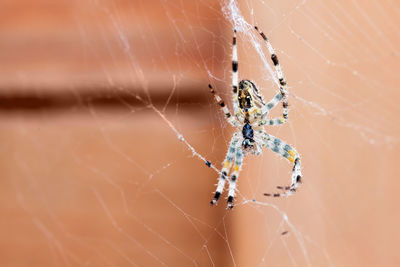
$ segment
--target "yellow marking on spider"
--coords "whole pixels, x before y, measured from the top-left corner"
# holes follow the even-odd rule
[[[253,109],[249,112],[251,115],[255,113],[260,113],[259,110],[260,109],[255,108]]]
[[[287,157],[287,158],[292,164],[294,161],[294,157]]]
[[[239,166],[238,165],[234,165],[233,170],[235,171],[239,171]]]
[[[293,150],[289,150],[288,152],[293,158],[296,154],[297,153]]]
[[[225,161],[224,166],[224,168],[229,168],[231,164],[229,161]]]
[[[282,123],[284,123],[286,120],[287,119],[281,118],[280,121]]]

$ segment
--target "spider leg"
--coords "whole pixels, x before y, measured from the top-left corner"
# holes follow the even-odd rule
[[[231,114],[225,103],[222,99],[215,91],[211,85],[212,84],[209,84],[210,92],[213,94],[215,99],[220,106],[225,115],[228,122],[233,126],[238,127],[240,126],[240,122],[233,116]]]
[[[237,143],[239,139],[239,134],[235,133],[232,138],[228,150],[226,157],[223,163],[223,167],[221,172],[221,176],[219,178],[216,191],[213,200],[209,204],[213,205],[217,203],[223,191],[225,185],[226,179],[227,176],[231,167],[234,156],[236,149]]]
[[[259,126],[266,125],[272,126],[281,125],[287,122],[288,121],[282,118],[275,118],[273,119],[269,119],[265,120],[265,119],[260,120],[259,124],[258,124]]]
[[[234,115],[237,117],[241,117],[244,119],[242,114],[240,110],[238,99],[238,87],[239,83],[238,64],[237,41],[236,33],[236,29],[234,29],[232,47],[232,83],[233,101]]]
[[[271,109],[272,109],[283,99],[282,95],[284,95],[280,92],[277,94],[276,94],[274,98],[265,105],[262,108],[261,114],[262,112],[262,119],[261,119],[258,124],[259,126],[266,125],[274,126],[275,125],[280,125],[286,123],[287,119],[283,118],[267,119],[265,119],[265,118]],[[286,106],[287,108],[287,104],[286,102]]]
[[[238,75],[238,63],[237,44],[236,29],[234,29],[233,39],[232,48],[232,87],[234,99],[235,108],[239,108],[237,96],[239,80]]]
[[[282,187],[283,186],[278,186],[278,189],[282,189],[286,191],[282,193],[272,193],[274,194],[264,193],[265,196],[281,197],[289,196],[295,193],[297,188],[301,185],[301,180],[302,176],[301,171],[301,161],[300,156],[296,150],[285,142],[269,134],[265,133],[263,139],[263,146],[268,148],[274,152],[278,153],[280,155],[285,158],[290,162],[294,164],[292,170],[291,185]]]
[[[286,121],[288,118],[288,113],[287,90],[287,84],[281,68],[279,64],[279,61],[274,49],[265,35],[256,25],[255,28],[264,40],[271,55],[271,59],[274,65],[280,85],[279,89],[280,91],[262,110],[263,117],[264,116],[274,107],[282,100],[283,110],[283,116],[282,120]],[[278,101],[276,100],[280,98]],[[280,97],[277,96],[280,95]]]
[[[233,207],[233,203],[235,195],[236,187],[236,183],[239,176],[239,171],[240,173],[241,169],[243,158],[243,154],[242,149],[240,146],[236,148],[235,163],[233,167],[233,172],[232,172],[229,184],[229,188],[227,204],[227,209],[232,209]]]

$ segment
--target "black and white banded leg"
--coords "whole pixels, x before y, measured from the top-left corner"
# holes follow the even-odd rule
[[[269,148],[269,149],[285,158],[290,162],[294,164],[293,165],[291,180],[291,186],[279,186],[276,188],[281,189],[286,191],[282,193],[272,193],[274,194],[265,193],[266,196],[281,197],[289,196],[295,193],[297,188],[301,185],[302,179],[301,181],[302,176],[301,169],[301,160],[299,155],[297,151],[293,147],[289,145],[285,142],[269,134],[265,133],[263,140],[264,141],[263,146]]]
[[[264,125],[275,126],[284,124],[286,121],[285,119],[281,118],[275,118],[273,119],[268,119],[264,120],[266,119],[260,121],[258,125],[260,126]]]
[[[239,83],[238,62],[237,43],[236,30],[234,30],[232,46],[232,83],[233,99],[234,115],[238,117],[243,117],[243,116],[240,110],[238,99],[238,95],[237,95]]]
[[[241,124],[240,123],[236,118],[237,117],[233,116],[232,115],[222,99],[215,91],[211,85],[212,84],[209,84],[209,88],[211,93],[213,94],[215,99],[221,108],[224,113],[226,118],[231,125],[236,127],[240,127]]]
[[[280,90],[279,94],[281,95],[283,110],[283,117],[280,124],[284,123],[288,119],[288,115],[287,88],[287,84],[281,68],[279,64],[279,61],[274,49],[265,35],[256,25],[255,28],[264,40],[271,55],[271,59],[274,65],[280,85],[279,90]],[[265,109],[264,109],[262,114],[265,116],[273,106],[270,109],[267,104]],[[274,99],[277,97],[276,95]]]
[[[212,205],[216,204],[218,201],[224,189],[225,184],[227,177],[228,174],[232,165],[237,147],[238,142],[239,138],[239,134],[235,133],[232,138],[228,150],[226,157],[223,163],[223,167],[221,172],[221,176],[219,177],[216,191],[213,200],[209,203]]]
[[[265,125],[269,125],[271,126],[284,124],[287,120],[283,118],[267,119],[265,119],[265,118],[271,109],[273,109],[282,99],[282,95],[280,91],[279,93],[274,96],[274,98],[269,101],[262,109],[263,118],[259,121],[258,125],[260,126]]]
[[[239,174],[241,170],[243,158],[242,148],[240,146],[236,148],[235,161],[229,184],[228,198],[227,203],[227,209],[232,209],[233,207],[233,203],[236,191],[236,185]]]

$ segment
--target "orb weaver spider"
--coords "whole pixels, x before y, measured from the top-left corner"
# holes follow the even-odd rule
[[[228,122],[237,129],[231,140],[218,182],[216,191],[214,197],[210,203],[213,205],[217,203],[222,193],[230,170],[232,170],[229,182],[229,187],[227,203],[227,208],[232,210],[235,193],[237,180],[242,167],[243,157],[249,154],[261,155],[263,146],[279,154],[293,164],[293,166],[290,186],[278,186],[277,188],[283,190],[283,193],[264,194],[265,196],[282,197],[288,196],[294,194],[302,182],[301,165],[300,157],[296,149],[285,142],[267,133],[264,128],[265,125],[273,126],[276,125],[281,125],[287,122],[288,118],[287,85],[276,54],[264,33],[255,26],[255,30],[258,32],[265,42],[271,56],[280,85],[278,93],[269,102],[265,103],[263,97],[253,82],[249,80],[241,80],[239,83],[238,74],[238,61],[236,40],[236,31],[234,29],[232,51],[232,71],[233,105],[234,113],[232,115],[220,96],[216,94],[215,90],[209,85],[210,90],[224,113]],[[269,112],[282,100],[283,112],[282,118],[267,119]],[[209,168],[212,164],[206,160],[206,164]]]

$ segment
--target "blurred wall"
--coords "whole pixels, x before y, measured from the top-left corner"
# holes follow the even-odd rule
[[[158,109],[184,133],[197,132],[190,141],[197,149],[206,151],[210,140],[217,140],[209,128],[219,129],[218,123],[203,115],[215,111],[207,86],[195,63],[205,57],[223,58],[222,49],[212,44],[212,36],[221,34],[225,26],[213,27],[214,16],[221,18],[220,12],[209,14],[209,9],[219,7],[211,1],[202,7],[193,2],[183,4],[186,12],[196,12],[196,17],[188,17],[173,7],[166,11],[163,1],[39,1],[2,1],[0,11],[0,62],[0,117],[2,157],[0,161],[1,177],[0,266],[126,266],[130,265],[149,266],[167,265],[184,266],[194,261],[207,266],[210,252],[214,262],[222,266],[229,253],[221,244],[221,239],[209,238],[210,228],[199,221],[215,225],[223,210],[214,209],[211,214],[209,205],[216,176],[204,163],[191,159],[175,134],[150,106]],[[174,25],[180,36],[171,36],[171,17],[204,27],[190,30],[184,25]],[[204,41],[200,50],[191,40],[176,48],[176,37],[190,39],[191,34]],[[223,157],[224,143],[214,145],[214,159]],[[194,219],[179,210],[196,211]],[[205,245],[213,253],[202,249]],[[192,237],[198,233],[204,233],[199,237]]]

